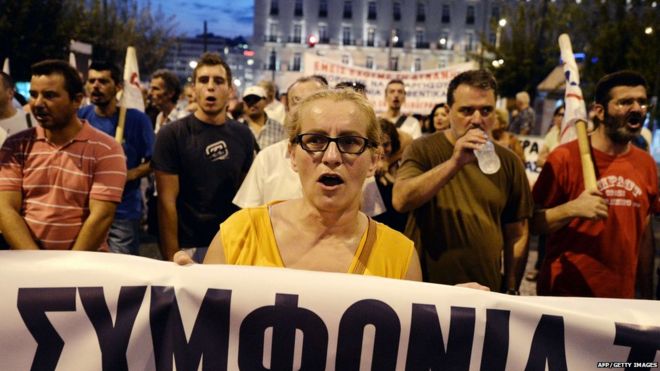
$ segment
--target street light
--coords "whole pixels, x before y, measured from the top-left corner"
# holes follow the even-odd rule
[[[500,45],[501,35],[502,28],[506,26],[507,22],[508,21],[504,18],[503,18],[498,21],[498,26],[496,30],[496,39],[495,46],[496,50],[499,50]]]
[[[504,62],[503,59],[498,59],[500,60],[494,60],[490,63],[492,64],[494,68],[498,68],[502,66]]]
[[[650,27],[646,27],[644,32],[645,32],[646,35],[651,35],[653,32],[653,28],[649,26]]]
[[[188,65],[191,69],[195,69],[198,63],[197,61],[193,60],[191,60]]]

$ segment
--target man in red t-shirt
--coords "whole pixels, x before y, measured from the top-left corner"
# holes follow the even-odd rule
[[[631,142],[641,131],[648,106],[645,80],[640,74],[630,71],[621,71],[603,77],[596,86],[595,101],[595,129],[590,138],[593,160],[595,164],[598,190],[585,191],[577,141],[570,142],[555,149],[550,155],[533,189],[536,208],[532,227],[535,233],[548,233],[546,256],[539,275],[537,290],[540,295],[634,298],[636,281],[642,298],[652,298],[653,238],[649,214],[659,211],[657,173],[655,161],[649,154],[633,146]]]

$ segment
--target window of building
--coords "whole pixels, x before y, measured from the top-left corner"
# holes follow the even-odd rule
[[[277,42],[278,26],[278,24],[276,23],[271,23],[269,27],[269,32],[267,36],[267,41],[270,42]]]
[[[342,29],[342,41],[343,45],[352,45],[351,31],[351,27],[347,26],[344,26]]]
[[[268,66],[268,70],[274,71],[277,70],[277,52],[273,49],[270,54]]]
[[[376,20],[377,18],[377,6],[376,1],[369,1],[368,4],[368,20]]]
[[[398,57],[395,56],[390,58],[390,69],[394,71],[398,71]]]
[[[441,22],[446,24],[451,22],[450,7],[448,4],[444,4],[443,3],[442,8]]]
[[[416,21],[419,22],[425,22],[426,19],[425,14],[425,4],[422,2],[418,2],[417,5],[417,10]]]
[[[447,59],[443,58],[441,58],[439,59],[438,68],[442,68],[441,69],[446,67],[447,65]]]
[[[319,18],[326,18],[328,13],[328,5],[327,0],[320,0],[319,3]]]
[[[448,49],[449,39],[449,33],[445,31],[444,31],[442,32],[441,32],[439,41],[438,42],[438,48],[441,49],[445,50]]]
[[[475,8],[473,5],[469,5],[468,7],[467,5],[466,18],[466,24],[469,25],[474,25],[475,21]]]
[[[330,43],[329,42],[329,41],[327,25],[323,24],[320,24],[319,27],[319,43],[324,44]]]
[[[294,16],[298,17],[302,17],[303,15],[303,1],[301,0],[295,0],[294,9]]]
[[[375,28],[371,27],[367,29],[367,46],[373,47],[375,44]]]
[[[301,53],[295,53],[294,55],[292,69],[294,71],[300,71],[301,69]]]
[[[343,18],[346,19],[352,19],[352,1],[348,0],[346,1],[344,1],[343,14]]]
[[[421,58],[415,58],[414,63],[414,70],[412,71],[420,71],[422,68]]]
[[[474,35],[471,33],[467,33],[466,38],[467,38],[466,45],[466,51],[472,51],[474,48]]]
[[[348,65],[350,60],[349,56],[345,54],[343,55],[342,56],[342,64]]]
[[[401,3],[397,1],[396,0],[393,4],[393,20],[396,21],[400,21],[401,19]]]
[[[428,44],[426,43],[425,36],[425,31],[422,29],[417,29],[415,35],[416,47],[419,48],[428,48]]]
[[[373,69],[374,67],[374,63],[373,57],[369,56],[367,56],[366,61],[365,67],[369,69]]]
[[[279,4],[278,0],[271,0],[270,7],[270,15],[274,16],[279,15]]]
[[[294,24],[293,31],[293,36],[291,42],[296,43],[301,43],[302,39],[302,25],[300,24]]]
[[[500,10],[499,6],[493,6],[491,9],[491,17],[496,20],[499,20],[500,18]]]
[[[390,38],[388,46],[390,42],[394,47],[402,47],[403,45],[403,38],[399,35],[401,35],[401,33],[399,29],[393,29],[393,31],[390,35],[391,40]]]
[[[496,42],[496,33],[492,32],[490,32],[488,38],[489,43],[491,44],[495,44]]]

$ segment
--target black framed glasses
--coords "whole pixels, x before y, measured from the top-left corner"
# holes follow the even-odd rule
[[[296,135],[295,143],[299,144],[304,151],[311,152],[324,152],[328,147],[331,142],[335,142],[340,153],[357,155],[363,153],[367,147],[376,147],[376,144],[368,139],[360,136],[341,136],[333,138],[322,134],[310,133]]]

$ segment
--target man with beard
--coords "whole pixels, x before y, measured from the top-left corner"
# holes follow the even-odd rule
[[[631,145],[631,140],[640,133],[648,105],[645,80],[640,74],[630,71],[621,71],[603,77],[596,86],[594,111],[596,130],[590,137],[593,161],[595,165],[598,190],[585,190],[577,140],[556,148],[549,156],[533,189],[533,196],[537,207],[532,226],[537,233],[548,233],[546,256],[539,274],[537,288],[539,295],[635,298],[636,279],[642,297],[651,299],[652,293],[653,246],[650,214],[660,211],[656,165],[649,154]]]
[[[33,65],[30,90],[30,108],[40,125],[20,132],[8,138],[0,151],[0,226],[9,245],[14,249],[96,250],[106,247],[107,232],[112,223],[116,206],[120,201],[126,177],[126,164],[121,146],[110,137],[76,116],[83,97],[83,85],[77,71],[64,61],[47,60]]]
[[[232,204],[232,200],[251,164],[254,156],[254,137],[246,126],[227,118],[227,103],[233,88],[230,68],[217,54],[205,53],[198,62],[192,76],[198,108],[193,114],[162,127],[158,133],[151,165],[155,169],[158,198],[158,214],[161,251],[165,259],[172,260],[173,255],[182,248],[188,250],[196,261],[201,262],[206,251],[220,224],[238,208]]]
[[[414,139],[418,138],[422,135],[421,126],[418,120],[411,115],[406,115],[401,113],[401,109],[405,103],[406,98],[406,94],[404,82],[401,80],[395,79],[388,82],[385,91],[385,98],[387,106],[387,112],[381,117],[391,122],[396,126],[398,130],[404,132],[409,135]]]
[[[140,224],[142,216],[143,197],[140,188],[140,179],[150,173],[149,161],[152,155],[155,138],[150,120],[145,114],[135,109],[128,108],[126,112],[122,145],[126,156],[127,176],[121,203],[118,207],[108,237],[108,244],[111,252],[138,255],[140,242]],[[86,85],[91,104],[80,109],[77,116],[86,120],[93,126],[111,136],[115,136],[120,114],[116,95],[123,85],[118,67],[112,64],[98,61],[91,64]]]
[[[246,118],[246,123],[252,131],[260,149],[264,149],[270,145],[287,138],[285,130],[281,123],[269,117],[265,111],[267,93],[261,86],[251,86],[246,89],[243,95],[243,101],[247,107]]]

